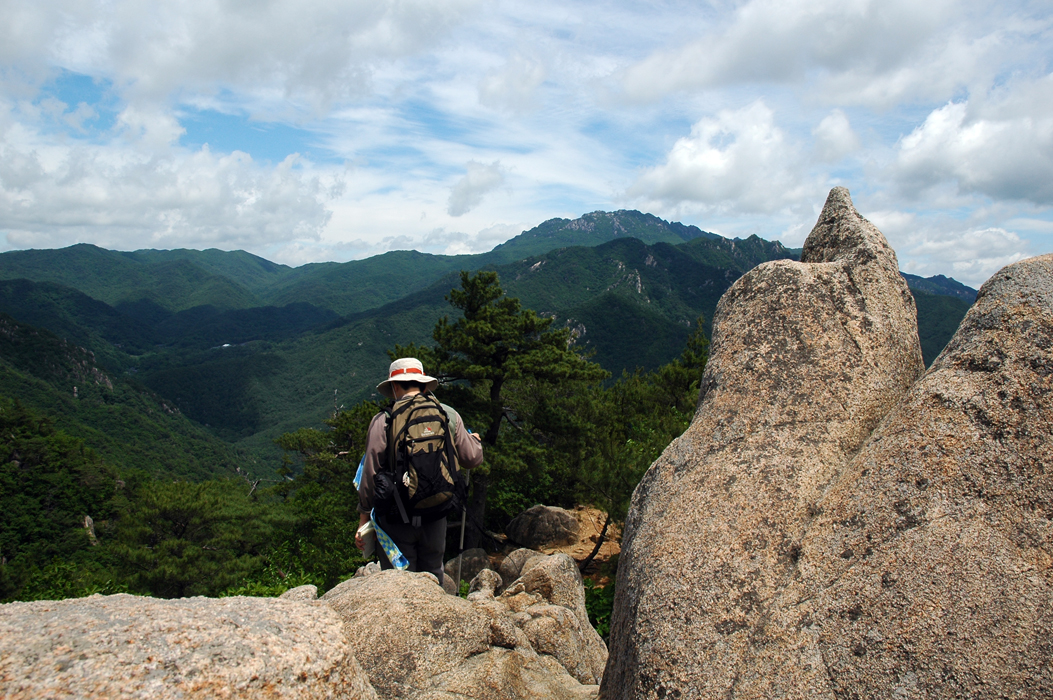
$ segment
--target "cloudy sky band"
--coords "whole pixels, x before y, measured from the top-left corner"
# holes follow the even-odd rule
[[[931,0],[748,0],[740,2],[547,2],[397,0],[245,3],[192,0],[159,3],[8,0],[0,12],[0,250],[57,247],[84,241],[114,249],[204,247],[243,249],[286,264],[359,258],[399,247],[453,254],[483,251],[553,216],[573,218],[589,211],[635,208],[731,236],[760,235],[800,246],[830,186],[848,185],[859,209],[881,227],[896,248],[904,271],[949,275],[977,286],[1004,263],[1053,250],[1053,13],[1046,3]]]

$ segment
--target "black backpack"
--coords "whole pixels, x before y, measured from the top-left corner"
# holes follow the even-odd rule
[[[450,416],[443,405],[429,393],[419,393],[386,409],[388,445],[385,464],[375,478],[375,507],[380,512],[416,527],[425,522],[432,522],[460,510],[466,499],[466,486],[458,465]]]

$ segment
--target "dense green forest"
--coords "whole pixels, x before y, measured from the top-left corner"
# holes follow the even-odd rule
[[[633,211],[551,220],[481,256],[434,256],[404,250],[360,261],[287,268],[240,251],[108,251],[90,246],[0,254],[0,422],[4,427],[0,528],[0,599],[33,599],[121,591],[167,596],[276,593],[303,582],[329,588],[362,564],[352,540],[357,521],[352,480],[368,418],[378,410],[374,388],[392,354],[412,352],[445,379],[439,397],[457,407],[470,425],[485,436],[487,461],[473,476],[469,542],[485,545],[517,513],[539,501],[556,505],[594,504],[618,520],[642,471],[691,420],[715,303],[737,278],[762,261],[798,257],[800,252],[756,237],[731,240]],[[917,300],[920,336],[927,365],[946,344],[976,292],[944,277],[924,279],[905,275]],[[515,351],[508,357],[477,352],[495,344]]]
[[[383,372],[387,350],[397,343],[425,343],[436,320],[446,312],[445,293],[456,284],[459,269],[497,271],[507,290],[529,308],[575,330],[581,347],[614,376],[638,368],[653,369],[672,360],[688,338],[698,317],[710,318],[721,293],[739,276],[758,263],[799,253],[760,239],[730,240],[637,212],[592,213],[576,220],[552,219],[487,253],[469,256],[435,256],[404,250],[344,264],[329,263],[287,268],[239,251],[107,251],[84,244],[57,251],[22,251],[0,254],[0,310],[21,322],[43,328],[96,354],[97,362],[112,378],[126,378],[165,398],[169,405],[244,455],[252,472],[274,477],[282,457],[273,440],[302,426],[317,426],[334,408],[372,398],[376,377]],[[626,336],[626,326],[644,331]]]
[[[194,479],[203,479],[231,473],[245,458],[236,449],[202,426],[186,418],[176,406],[128,376],[108,373],[91,351],[62,339],[45,330],[25,325],[0,312],[0,395],[18,399],[20,403],[52,418],[56,426],[68,434],[77,436],[111,464],[160,475]]]
[[[352,479],[364,446],[365,427],[380,407],[369,401],[332,413],[324,429],[304,428],[282,435],[277,442],[287,455],[278,481],[248,477],[238,467],[230,478],[204,480],[158,479],[140,470],[114,468],[81,441],[55,428],[53,419],[25,408],[19,401],[0,401],[1,494],[0,599],[40,599],[122,591],[168,597],[193,595],[274,594],[307,582],[326,589],[352,574],[363,562],[352,541],[359,517]],[[623,519],[633,487],[649,464],[689,424],[706,356],[706,339],[699,322],[680,356],[652,372],[637,371],[608,382],[609,374],[566,342],[572,333],[505,296],[495,273],[462,274],[462,287],[449,293],[451,304],[464,313],[460,320],[441,319],[433,328],[434,345],[392,349],[391,356],[410,351],[422,356],[448,381],[439,396],[457,405],[467,423],[485,432],[486,464],[473,473],[473,496],[483,487],[484,504],[468,519],[481,545],[488,530],[500,531],[514,515],[537,501],[566,506],[590,502],[608,512],[614,520]],[[492,389],[500,381],[504,392],[495,408]],[[515,350],[494,352],[496,345]]]

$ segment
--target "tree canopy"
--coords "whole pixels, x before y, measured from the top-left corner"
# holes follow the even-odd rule
[[[353,541],[359,518],[353,478],[364,449],[367,425],[381,407],[371,401],[333,412],[324,429],[306,428],[287,433],[276,440],[287,456],[277,482],[249,476],[240,469],[234,478],[196,482],[111,466],[79,440],[55,429],[51,420],[0,397],[0,600],[26,600],[121,592],[161,596],[208,595],[274,595],[304,582],[330,589],[364,563]],[[510,518],[537,502],[567,507],[589,503],[607,512],[614,523],[623,520],[634,487],[653,460],[690,423],[708,350],[700,318],[680,358],[653,371],[627,372],[615,380],[578,351],[572,333],[503,294],[496,273],[465,274],[447,299],[460,315],[443,317],[435,326],[433,347],[396,347],[390,354],[419,356],[428,371],[444,379],[438,396],[458,409],[467,427],[479,427],[486,443],[484,466],[474,471],[471,522],[477,539],[487,530],[502,531]]]
[[[460,275],[460,287],[451,290],[445,299],[462,314],[453,321],[446,315],[438,321],[433,332],[434,348],[397,347],[390,353],[392,358],[416,354],[447,383],[466,383],[468,391],[461,394],[474,418],[483,420],[486,427],[482,440],[487,449],[484,456],[489,468],[478,469],[473,475],[468,513],[471,531],[466,537],[466,546],[477,546],[483,534],[490,472],[502,468],[506,452],[498,449],[503,423],[522,429],[517,423],[517,406],[506,403],[506,388],[512,383],[554,386],[558,383],[599,381],[609,376],[607,372],[577,351],[569,328],[552,328],[552,320],[522,307],[519,300],[505,295],[496,272],[483,271],[473,274],[463,270]]]

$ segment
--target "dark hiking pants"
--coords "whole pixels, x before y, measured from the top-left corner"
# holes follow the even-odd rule
[[[390,536],[410,565],[408,571],[433,573],[442,584],[443,580],[443,561],[446,541],[447,521],[445,517],[430,523],[425,523],[418,527],[379,516],[377,524]],[[378,558],[382,569],[393,569],[392,565],[378,544],[377,550]]]

